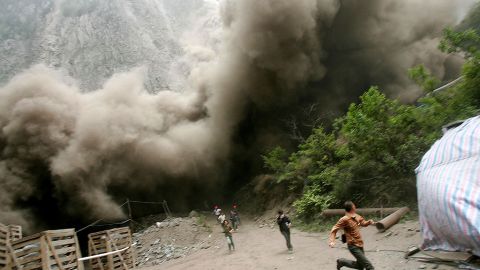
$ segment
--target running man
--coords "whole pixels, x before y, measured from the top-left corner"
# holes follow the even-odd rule
[[[285,237],[288,250],[291,251],[293,251],[293,247],[291,243],[290,234],[291,221],[290,220],[284,213],[281,209],[280,211],[279,209],[277,219],[277,223],[279,226],[280,231],[283,236]]]
[[[228,220],[224,220],[222,224],[224,232],[227,242],[229,250],[230,251],[235,251],[235,246],[233,240],[232,234],[234,230],[233,229],[230,225]]]
[[[350,201],[344,203],[345,210],[345,214],[332,228],[329,240],[329,246],[333,248],[335,245],[336,234],[338,230],[343,229],[345,233],[347,245],[350,252],[356,259],[356,261],[354,261],[342,258],[337,260],[337,270],[342,268],[343,266],[355,269],[363,269],[372,270],[374,268],[370,261],[366,258],[364,251],[364,244],[360,232],[360,227],[367,227],[376,223],[372,220],[367,221],[361,216],[356,213],[356,207],[354,203]]]
[[[233,208],[230,212],[230,221],[234,230],[236,231],[238,230],[239,220],[238,212],[234,209]]]

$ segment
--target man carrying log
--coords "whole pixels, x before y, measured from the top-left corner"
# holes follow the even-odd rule
[[[286,240],[286,244],[289,251],[291,252],[293,251],[293,247],[291,243],[290,232],[291,222],[289,218],[289,217],[284,214],[283,210],[279,210],[278,213],[277,219],[277,223],[279,226],[280,231],[283,236],[284,236]]]
[[[342,258],[337,260],[337,269],[341,269],[343,266],[355,269],[365,269],[370,270],[374,268],[370,261],[366,258],[363,247],[364,244],[360,232],[360,227],[367,227],[376,223],[372,220],[367,221],[361,216],[356,213],[356,207],[354,203],[348,200],[345,204],[345,214],[332,228],[329,240],[329,246],[333,248],[335,245],[336,234],[338,230],[343,229],[345,233],[345,240],[348,246],[348,249],[352,255],[357,259],[354,261]]]

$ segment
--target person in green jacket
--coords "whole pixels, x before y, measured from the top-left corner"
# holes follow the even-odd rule
[[[223,227],[224,232],[228,245],[229,251],[235,250],[235,246],[233,240],[232,234],[234,230],[233,229],[230,224],[228,220],[224,220],[222,225]]]

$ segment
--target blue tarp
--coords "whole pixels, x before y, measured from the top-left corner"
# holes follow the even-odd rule
[[[480,256],[480,117],[475,117],[467,120],[459,126],[446,132],[442,138],[436,142],[424,156],[416,171],[419,209],[419,217],[422,231],[423,241],[422,248],[429,250],[462,251],[472,250],[475,255]]]

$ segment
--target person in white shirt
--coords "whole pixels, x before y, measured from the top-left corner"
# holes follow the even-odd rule
[[[218,219],[218,218],[220,215],[222,211],[218,206],[215,206],[213,212],[213,213],[217,219]]]
[[[218,216],[218,220],[220,224],[223,224],[226,219],[226,215],[223,213],[222,213]]]

